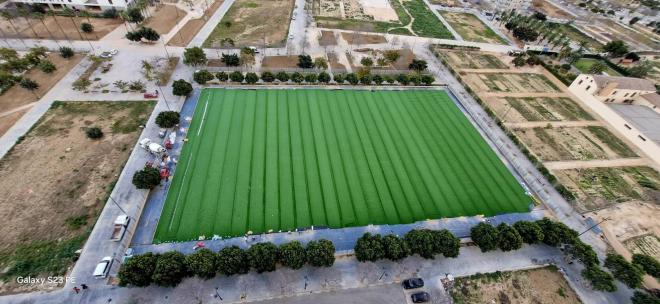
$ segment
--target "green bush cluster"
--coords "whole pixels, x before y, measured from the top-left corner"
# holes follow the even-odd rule
[[[455,257],[459,255],[460,240],[447,230],[416,229],[408,232],[403,238],[390,234],[383,237],[379,234],[366,233],[358,239],[354,249],[356,259],[361,262],[374,261],[385,259],[396,261],[412,255],[417,254],[427,259],[433,259],[436,255],[441,254],[446,257]]]
[[[261,80],[265,83],[271,83],[276,81],[283,83],[290,81],[297,84],[329,84],[333,79],[336,84],[345,84],[356,85],[360,84],[367,85],[374,85],[393,84],[397,82],[402,85],[432,85],[435,79],[432,75],[415,73],[407,74],[401,74],[394,76],[377,74],[373,75],[368,73],[360,76],[354,73],[330,75],[328,72],[312,73],[305,73],[297,72],[289,73],[281,71],[274,74],[269,71],[265,71],[261,75],[251,72],[244,74],[240,71],[236,71],[229,73],[222,71],[215,74],[215,78],[222,83],[228,81],[241,83],[254,84]],[[200,84],[204,84],[208,81],[213,80],[213,74],[205,70],[201,70],[193,73],[193,79]]]
[[[15,50],[7,48],[0,48],[0,95],[2,94],[14,85],[18,83],[21,87],[31,91],[36,90],[39,86],[39,84],[28,78],[19,75],[32,68],[37,67],[46,73],[52,73],[56,68],[47,58],[46,49],[42,47],[34,47],[21,57]]]
[[[122,264],[118,274],[120,286],[128,286],[145,287],[153,283],[159,286],[172,287],[177,286],[185,277],[196,276],[203,279],[210,279],[219,274],[228,276],[247,273],[252,269],[260,273],[273,271],[277,268],[277,264],[297,270],[307,264],[317,267],[329,267],[333,265],[335,260],[335,248],[332,242],[323,239],[316,241],[310,241],[305,248],[299,241],[294,241],[278,246],[270,242],[254,244],[246,250],[236,246],[225,247],[216,253],[206,248],[199,249],[193,254],[187,255],[174,251],[159,254],[147,253],[129,258],[126,262]]]

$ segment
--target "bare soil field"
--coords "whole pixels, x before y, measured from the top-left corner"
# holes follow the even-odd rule
[[[56,102],[33,128],[0,162],[0,216],[3,220],[0,230],[0,267],[3,271],[0,277],[9,281],[0,286],[0,293],[24,291],[27,285],[17,286],[11,278],[17,276],[62,275],[73,261],[75,256],[74,251],[81,248],[100,211],[103,207],[141,131],[140,126],[144,124],[154,107],[154,101],[131,101],[127,102]],[[85,134],[85,129],[96,126],[101,128],[105,136],[98,140],[90,140]]]
[[[345,66],[339,62],[339,60],[336,54],[334,53],[328,53],[327,55],[329,64],[331,69],[335,71],[339,71],[342,72],[346,70],[346,66]]]
[[[215,0],[201,18],[188,20],[185,25],[183,25],[177,33],[171,37],[167,44],[173,46],[179,46],[184,47],[188,45],[193,38],[206,23],[207,21],[219,7],[223,2],[223,0]]]
[[[281,56],[264,56],[262,63],[262,67],[265,69],[292,68],[294,69],[299,67],[297,65],[299,61],[298,55],[283,55]]]
[[[660,224],[657,220],[660,216],[660,206],[654,203],[644,202],[625,202],[600,210],[593,212],[594,220],[599,222],[606,218],[612,219],[602,223],[601,226],[607,229],[632,253],[645,253],[660,258],[660,244],[657,237],[660,233]]]
[[[549,3],[544,0],[533,0],[532,5],[534,9],[543,13],[550,17],[561,19],[573,19],[574,17],[570,14],[562,9],[559,8]]]
[[[16,29],[4,18],[0,19],[0,26],[6,35],[10,38],[51,38],[51,34],[56,39],[67,40],[65,39],[76,40],[99,40],[122,24],[122,19],[71,17],[55,16],[53,17],[45,17],[42,22],[37,19],[30,19],[29,22],[23,18],[13,18],[12,22]],[[80,30],[81,23],[91,23],[95,30],[91,33],[85,33]]]
[[[333,31],[327,31],[323,30],[322,32],[321,30],[321,36],[319,36],[319,45],[322,46],[335,45],[337,44],[337,40]]]
[[[396,12],[391,5],[388,0],[313,0],[313,10],[316,16],[338,18],[343,19],[366,20],[371,21],[371,20],[388,22],[391,21],[396,22],[399,20]]]
[[[500,44],[509,44],[506,40],[502,38],[476,16],[474,14],[458,12],[440,11],[440,12],[443,17],[450,25],[464,40],[478,42]]]
[[[153,28],[157,32],[162,35],[169,33],[176,24],[180,21],[186,16],[186,12],[183,11],[173,5],[159,5],[158,7],[151,17],[148,18],[145,25],[147,27]]]
[[[379,35],[366,34],[358,33],[353,33],[341,32],[341,37],[349,44],[357,44],[355,45],[364,44],[374,44],[387,43],[386,37]]]
[[[517,129],[513,131],[537,157],[543,161],[578,160],[611,159],[630,157],[634,157],[637,155],[628,148],[626,144],[605,128],[598,126],[592,126],[588,127],[569,127],[549,128]]]
[[[581,303],[577,295],[571,288],[568,283],[555,267],[546,267],[537,269],[511,272],[498,272],[487,274],[477,274],[469,277],[456,279],[454,287],[450,292],[455,303],[523,303],[527,304],[548,303],[576,304]]]
[[[519,93],[523,92],[528,93],[537,93],[560,92],[560,89],[550,80],[542,74],[528,73],[469,73],[463,77],[473,90],[479,92],[504,92]]]
[[[253,46],[260,46],[265,44],[270,47],[283,45],[287,39],[287,35],[294,4],[294,0],[263,0],[259,1],[247,0],[237,0],[231,7],[204,43],[204,47],[218,48],[222,47],[222,40],[228,38],[233,40],[236,47]]]
[[[619,203],[633,201],[645,201],[657,204],[660,200],[660,176],[653,168],[647,167],[613,167],[609,168],[593,168],[562,170],[558,170],[553,172],[562,184],[566,186],[577,198],[577,206],[579,210],[584,211],[593,210]]]
[[[482,52],[458,51],[450,51],[442,49],[436,49],[436,52],[449,64],[456,69],[509,69],[508,65],[498,58],[499,55]]]
[[[429,2],[432,4],[441,5],[447,7],[455,7],[459,6],[460,2],[455,0],[430,0]]]
[[[570,121],[595,120],[592,116],[571,99],[564,97],[493,97],[485,99],[488,105],[497,113],[501,120],[508,122],[547,121]]]
[[[84,55],[75,53],[74,57],[67,59],[62,58],[59,54],[53,53],[48,53],[48,59],[58,68],[52,73],[48,74],[43,72],[37,68],[33,68],[25,73],[24,76],[33,80],[39,84],[39,88],[33,92],[23,89],[20,85],[16,84],[0,96],[0,113],[12,110],[29,104],[38,101],[40,97],[44,95],[74,67],[81,61]],[[0,117],[0,136],[4,134],[22,115],[27,110]]]

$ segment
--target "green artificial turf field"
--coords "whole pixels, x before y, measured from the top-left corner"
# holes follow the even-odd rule
[[[503,213],[526,212],[531,201],[517,181],[446,93],[438,90],[413,90],[391,91],[300,89],[275,90],[206,89],[200,96],[188,134],[189,140],[183,148],[157,229],[154,242],[193,240],[202,235],[240,236],[249,231],[257,233],[315,226],[337,227],[408,223],[420,220],[484,214],[488,216]]]

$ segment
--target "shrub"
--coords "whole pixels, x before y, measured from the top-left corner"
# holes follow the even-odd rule
[[[193,90],[192,85],[186,81],[182,79],[181,79],[174,81],[172,85],[173,91],[173,95],[180,96],[188,96]]]
[[[101,129],[98,127],[93,127],[86,129],[86,131],[85,132],[87,137],[91,139],[101,139],[99,138],[103,137],[103,133]]]
[[[204,85],[205,83],[214,79],[214,75],[210,72],[208,70],[202,69],[204,70],[199,70],[193,73],[193,80],[199,84]]]
[[[145,167],[144,169],[135,172],[132,179],[132,183],[139,189],[150,189],[160,184],[160,175],[158,169],[151,167]]]
[[[279,262],[284,266],[288,267],[292,269],[300,269],[305,264],[306,260],[306,254],[305,249],[299,241],[292,241],[279,246]]]
[[[150,252],[144,254],[131,257],[125,263],[121,264],[118,274],[119,282],[119,286],[126,286],[130,285],[138,287],[145,287],[151,284],[152,280],[152,276],[154,272],[158,256]]]
[[[74,52],[72,48],[64,46],[63,46],[59,48],[59,50],[60,56],[64,58],[70,58],[74,56]]]
[[[344,75],[342,74],[334,74],[333,76],[333,80],[338,84],[343,84],[344,82]]]
[[[609,269],[610,269],[614,277],[615,278],[631,288],[640,288],[643,278],[643,270],[625,260],[623,256],[616,254],[609,253],[606,257],[604,265]]]
[[[640,268],[650,275],[657,279],[660,278],[660,263],[654,257],[644,254],[633,254],[632,263]]]
[[[396,78],[397,82],[402,85],[408,85],[410,82],[408,75],[404,74],[398,74]]]
[[[410,249],[404,239],[400,238],[395,235],[390,234],[383,237],[382,242],[385,252],[385,257],[390,260],[395,261],[400,260],[410,255]]]
[[[314,66],[319,69],[323,69],[324,70],[328,68],[328,64],[326,59],[323,57],[318,57],[314,59]]]
[[[39,64],[39,66],[38,66],[41,71],[45,73],[50,73],[54,72],[57,68],[56,67],[51,61],[47,60],[42,60]]]
[[[442,229],[444,230],[432,231],[433,235],[433,243],[435,244],[435,248],[434,252],[437,254],[441,253],[445,257],[457,257],[459,253],[460,247],[460,240],[456,237],[447,229]]]
[[[323,71],[318,74],[318,81],[326,84],[330,82],[331,78],[331,77],[327,72]]]
[[[373,235],[367,232],[357,240],[356,246],[354,248],[355,255],[357,260],[361,262],[372,261],[376,261],[381,259],[385,257],[385,250],[383,245],[381,236],[377,234]]]
[[[246,74],[245,79],[246,83],[250,84],[254,84],[258,82],[259,78],[259,77],[256,73],[252,72],[250,72]]]
[[[32,91],[38,89],[39,87],[38,83],[28,78],[22,78],[19,84],[20,84],[21,87],[27,90]]]
[[[598,266],[593,265],[589,266],[582,270],[581,274],[585,279],[589,280],[594,290],[602,291],[613,292],[617,289],[612,276],[598,267]]]
[[[478,224],[471,228],[471,239],[478,245],[482,252],[485,252],[497,249],[499,244],[499,234],[497,229],[491,225],[483,222]]]
[[[380,75],[374,75],[372,79],[373,81],[376,85],[380,85],[382,84],[384,80],[382,76]]]
[[[291,74],[291,80],[296,83],[302,83],[304,79],[304,77],[301,73],[297,72],[295,72]]]
[[[329,267],[333,265],[335,260],[335,247],[333,243],[328,240],[323,239],[316,241],[310,241],[307,245],[306,252],[306,256],[307,260],[312,266],[319,267]]]
[[[268,71],[261,73],[261,80],[267,83],[273,82],[275,79],[275,75],[272,73]]]
[[[86,33],[90,33],[94,31],[94,28],[92,24],[83,22],[80,27],[81,30]]]
[[[373,59],[372,59],[369,57],[363,57],[360,62],[362,66],[369,67],[373,66]]]
[[[159,127],[164,128],[169,128],[173,127],[178,124],[179,124],[180,120],[180,115],[178,112],[174,111],[161,111],[157,116],[155,120],[156,123]]]
[[[416,229],[408,232],[404,237],[405,240],[412,254],[417,254],[422,257],[426,259],[433,259],[437,248],[434,243],[435,238],[431,230],[425,229]]]
[[[349,82],[352,85],[357,85],[359,80],[358,79],[357,75],[353,73],[350,73],[345,76],[345,80]]]
[[[393,77],[389,75],[385,75],[384,78],[384,79],[388,84],[392,84],[396,81]]]
[[[154,29],[147,27],[141,27],[139,30],[139,32],[142,37],[143,38],[149,41],[156,41],[160,39],[160,35]]]
[[[131,81],[128,85],[128,89],[134,91],[142,91],[144,90],[146,86],[145,83],[139,80],[133,80],[135,81]]]
[[[78,79],[72,83],[72,87],[74,90],[83,91],[87,89],[91,84],[91,81],[87,78],[80,78]]]
[[[213,278],[216,274],[216,254],[209,249],[203,248],[198,250],[194,253],[186,256],[185,259],[185,263],[188,270],[191,274],[207,280]]]
[[[526,62],[523,56],[517,56],[513,59],[512,64],[513,62],[514,66],[519,67],[523,66],[527,63]]]
[[[504,223],[502,223],[497,226],[499,240],[498,243],[498,247],[503,251],[508,251],[520,249],[522,246],[522,238],[516,229]]]
[[[530,244],[534,244],[539,242],[543,240],[543,232],[541,228],[537,223],[528,221],[519,221],[515,223],[514,222],[513,226],[518,232],[522,238],[523,242]]]
[[[317,74],[313,73],[311,73],[306,75],[305,74],[304,80],[305,78],[305,82],[312,84],[317,82]]]
[[[289,81],[289,74],[283,71],[276,73],[276,79],[281,82],[285,82]]]
[[[299,55],[298,57],[299,61],[297,65],[299,67],[305,69],[313,68],[314,67],[314,63],[310,55]]]
[[[107,18],[111,18],[113,19],[118,17],[119,15],[118,11],[114,8],[109,8],[111,9],[107,9],[102,12],[102,17]]]
[[[413,59],[411,63],[409,65],[409,69],[421,72],[427,69],[427,62],[424,60]]]
[[[422,75],[420,81],[421,79],[421,83],[428,86],[428,85],[432,85],[435,80],[435,78],[431,75]]]
[[[131,41],[138,42],[140,42],[142,39],[142,35],[140,31],[130,31],[125,34],[125,38]]]
[[[234,245],[235,246],[225,247],[220,250],[217,255],[217,271],[222,274],[228,276],[236,274],[244,274],[249,272],[250,265],[247,253],[239,247]]]
[[[372,82],[372,76],[369,74],[365,74],[360,77],[360,83],[364,85],[370,85]]]
[[[230,80],[234,82],[242,83],[244,79],[243,73],[239,71],[235,71],[229,74],[229,76]]]
[[[410,74],[408,77],[411,84],[418,86],[421,82],[421,77],[419,75],[415,74]]]
[[[384,58],[391,63],[395,62],[400,56],[400,55],[399,51],[395,50],[389,50],[384,52]]]
[[[278,259],[278,248],[273,243],[268,242],[264,243],[259,243],[251,246],[247,251],[248,259],[251,267],[252,267],[259,273],[274,271],[276,268],[276,263]]]
[[[171,251],[160,255],[157,260],[152,277],[153,282],[159,286],[168,287],[174,287],[180,283],[187,275],[187,271],[185,263],[185,257],[181,252]]]
[[[221,82],[226,82],[228,79],[229,78],[227,73],[223,71],[216,73],[215,77]]]
[[[660,304],[660,298],[654,295],[652,295],[642,291],[635,291],[631,299],[632,304]]]
[[[139,23],[143,21],[144,17],[141,12],[139,8],[135,7],[134,7],[127,9],[125,13],[127,18],[126,18],[128,22],[135,23]]]
[[[187,65],[195,66],[202,65],[207,63],[207,58],[202,48],[198,47],[194,47],[190,48],[186,48],[184,51],[184,58],[183,63]]]

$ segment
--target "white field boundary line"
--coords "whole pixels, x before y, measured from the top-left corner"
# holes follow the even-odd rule
[[[170,219],[168,227],[168,231],[171,231],[172,226],[175,215],[178,208],[178,204],[180,199],[180,196],[182,191],[178,191],[177,197],[175,201],[175,207],[173,211],[172,216]],[[198,130],[197,137],[199,137],[201,131],[204,123],[207,111],[209,97],[213,94],[211,92],[207,97],[205,102],[205,106],[201,122]],[[182,185],[185,181],[187,176],[188,170],[189,169],[191,164],[190,162],[192,158],[193,153],[191,153],[186,163],[186,167],[182,180]]]

